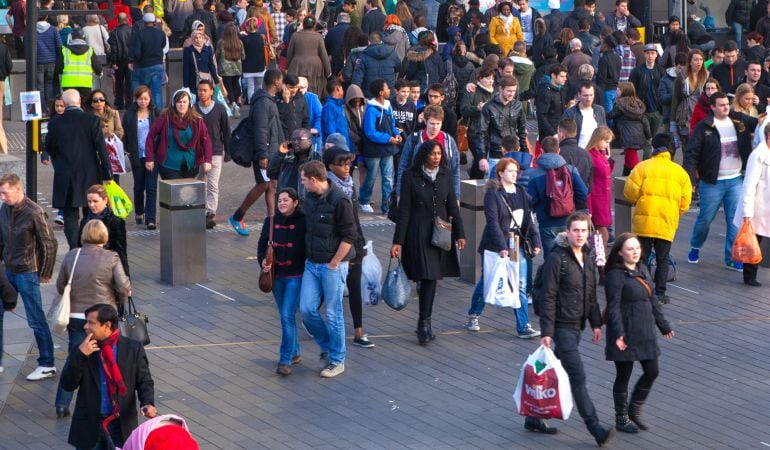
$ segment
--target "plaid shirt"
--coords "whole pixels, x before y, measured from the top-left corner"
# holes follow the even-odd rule
[[[272,18],[273,18],[278,39],[278,42],[282,42],[285,28],[287,24],[286,19],[285,13],[281,12],[275,13],[271,13]]]
[[[627,82],[629,79],[631,73],[636,66],[636,58],[634,54],[628,45],[618,45],[615,50],[621,59],[621,67],[619,79],[619,82]]]

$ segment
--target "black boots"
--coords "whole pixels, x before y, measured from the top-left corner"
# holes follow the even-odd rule
[[[422,320],[418,320],[417,331],[418,341],[420,345],[425,345],[429,342],[435,339],[435,335],[432,334],[431,319],[429,318]]]
[[[558,430],[557,428],[548,426],[544,420],[531,417],[527,416],[525,419],[524,428],[529,431],[542,433],[547,434],[557,434]]]
[[[589,431],[596,441],[598,446],[601,447],[610,440],[613,434],[614,430],[611,428],[604,428],[601,424],[597,422],[597,423],[588,427]]]
[[[614,391],[613,395],[616,415],[616,430],[627,433],[638,433],[638,429],[628,418],[627,392],[618,393]]]
[[[648,428],[640,419],[641,409],[647,398],[650,392],[650,389],[641,388],[636,386],[632,394],[628,411],[629,418],[640,430],[647,430]]]

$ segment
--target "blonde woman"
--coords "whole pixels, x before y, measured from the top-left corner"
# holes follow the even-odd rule
[[[759,103],[759,99],[755,94],[753,87],[747,83],[741,83],[736,89],[734,98],[731,107],[733,111],[742,113],[758,119],[759,115],[756,105]]]
[[[692,112],[700,97],[704,86],[708,78],[708,73],[704,65],[705,58],[703,54],[700,50],[694,49],[689,52],[688,57],[688,62],[684,72],[679,74],[675,80],[671,108],[672,114],[670,126],[670,131],[674,134],[680,136],[682,148],[685,148],[689,137],[689,128]]]
[[[614,164],[610,152],[610,144],[614,137],[612,132],[607,126],[599,126],[594,131],[585,148],[589,153],[594,167],[592,189],[588,196],[588,204],[591,220],[599,233],[606,248],[608,240],[608,228],[613,224],[611,205],[613,197],[612,190],[612,172]]]

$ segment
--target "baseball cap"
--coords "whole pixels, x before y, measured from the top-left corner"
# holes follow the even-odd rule
[[[649,43],[644,46],[644,51],[653,51],[657,52],[657,48],[656,48],[655,44]]]
[[[349,151],[345,137],[340,133],[331,133],[327,138],[325,142],[327,144],[331,144],[336,147],[340,147],[346,151]]]

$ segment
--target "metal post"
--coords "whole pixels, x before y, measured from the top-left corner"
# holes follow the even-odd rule
[[[38,20],[38,9],[36,0],[27,1],[26,19],[27,29],[24,43],[26,60],[26,91],[32,91],[36,90],[36,86],[37,48],[36,50],[37,37],[36,24]],[[33,148],[33,127],[37,122],[28,121],[26,124],[26,194],[32,201],[37,201],[37,155]]]
[[[481,258],[477,251],[485,224],[484,209],[484,200],[486,180],[462,180],[461,186],[460,213],[466,235],[466,247],[460,254],[460,279],[470,283],[476,283],[480,276],[481,268]]]
[[[159,184],[160,254],[160,272],[162,281],[172,285],[206,282],[207,277],[205,221],[205,194],[206,182],[193,179],[178,179],[176,180],[161,180]]]
[[[616,236],[626,232],[632,232],[633,205],[626,200],[623,192],[626,180],[626,177],[615,177],[613,179],[614,213],[614,230]]]

